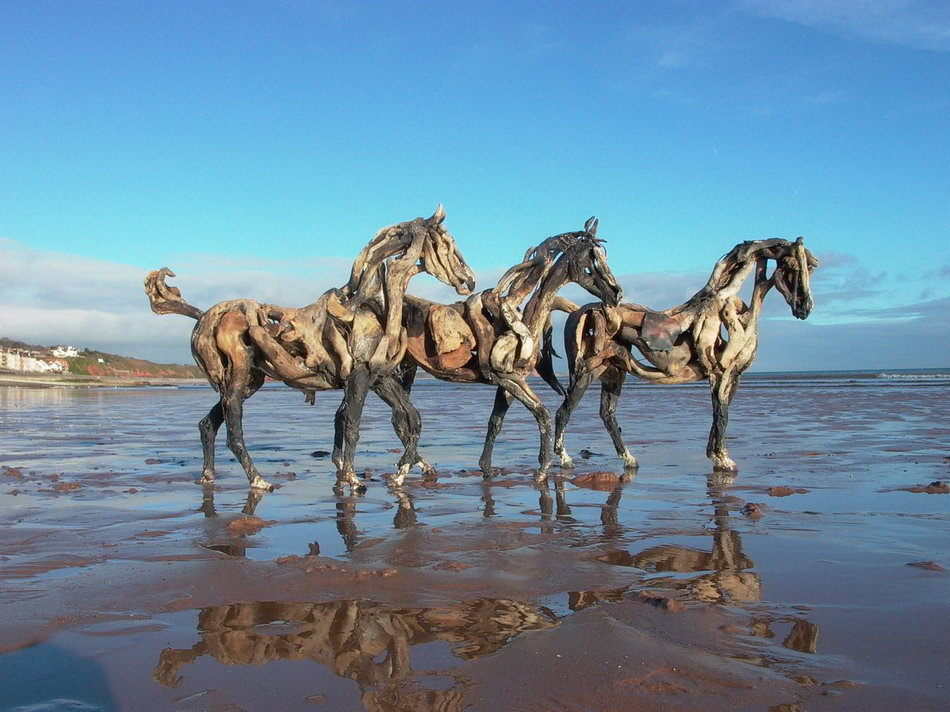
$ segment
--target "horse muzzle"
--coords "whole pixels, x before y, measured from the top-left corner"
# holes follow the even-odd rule
[[[458,294],[463,296],[467,296],[473,294],[475,290],[475,279],[470,277],[466,282],[457,284],[455,288]]]
[[[813,301],[810,297],[803,300],[797,301],[792,311],[794,317],[800,320],[806,319],[810,314],[813,308]]]
[[[603,300],[606,305],[613,307],[618,306],[621,302],[623,294],[622,288],[618,285],[609,290],[608,298]]]

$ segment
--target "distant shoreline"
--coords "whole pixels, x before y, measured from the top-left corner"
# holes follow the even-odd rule
[[[129,378],[113,377],[101,377],[71,374],[56,374],[44,373],[40,374],[9,372],[0,372],[0,387],[52,388],[133,387],[173,386],[205,383],[204,379],[194,378],[154,377]]]
[[[888,381],[901,382],[905,385],[929,385],[930,381],[943,383],[950,378],[950,368],[908,368],[904,369],[873,369],[818,371],[751,371],[743,375],[743,383],[749,385],[788,382],[804,382],[814,380],[848,382],[875,382],[879,385]],[[0,375],[0,387],[55,388],[169,387],[208,384],[204,378],[171,377],[141,377],[91,376],[82,374],[30,373],[3,371]],[[424,372],[420,372],[415,380],[445,383]],[[657,385],[630,377],[630,385],[645,387],[657,387]],[[680,385],[687,387],[704,386],[705,381]],[[565,385],[569,379],[568,374],[556,374]],[[268,383],[279,383],[268,379]]]

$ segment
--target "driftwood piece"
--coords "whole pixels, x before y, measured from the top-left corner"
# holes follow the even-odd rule
[[[477,344],[471,329],[459,312],[451,306],[445,305],[437,305],[431,309],[428,315],[429,327],[435,341],[437,352],[442,354],[457,350],[460,346],[465,345],[473,347]]]
[[[419,366],[440,379],[458,383],[489,383],[498,387],[480,462],[483,471],[490,474],[493,445],[511,401],[516,399],[526,406],[537,421],[540,435],[539,466],[536,475],[539,480],[546,478],[551,456],[551,420],[546,408],[525,380],[541,360],[543,336],[550,331],[550,312],[555,305],[565,306],[565,301],[558,301],[557,291],[568,282],[575,282],[612,306],[620,302],[621,289],[609,269],[601,241],[595,237],[596,220],[591,219],[582,231],[553,236],[527,252],[523,261],[505,273],[495,288],[473,295],[464,303],[447,306],[412,297],[406,297],[408,344],[407,352],[411,366]],[[551,384],[557,383],[552,369],[542,369]],[[462,329],[455,315],[463,319],[468,329]],[[519,306],[526,297],[527,302],[523,310]],[[461,361],[471,351],[467,362]]]
[[[643,314],[641,322],[640,336],[649,348],[658,351],[671,351],[675,341],[683,331],[679,321],[665,315],[654,312],[648,312]]]
[[[192,335],[192,350],[198,363],[221,398],[199,425],[204,455],[201,484],[214,481],[214,441],[220,425],[226,421],[229,447],[242,464],[252,488],[269,489],[270,485],[258,472],[245,448],[242,424],[243,404],[263,383],[266,375],[302,391],[311,404],[316,390],[345,388],[348,397],[337,418],[334,457],[340,479],[361,487],[353,469],[353,460],[363,399],[370,388],[392,407],[394,427],[406,447],[398,466],[403,477],[413,463],[425,463],[416,453],[420,418],[394,373],[405,353],[406,336],[402,326],[402,304],[410,277],[424,270],[466,295],[474,289],[474,276],[443,223],[446,214],[441,204],[432,217],[403,222],[380,230],[355,260],[348,283],[341,288],[330,290],[307,307],[291,308],[245,300],[224,301],[205,312],[183,301],[179,288],[167,285],[165,279],[175,274],[166,268],[149,272],[144,286],[153,311],[159,314],[178,313],[198,320]]]
[[[476,341],[472,331],[458,310],[448,305],[439,305],[430,310],[428,317],[428,329],[433,338],[440,368],[450,370],[463,366],[470,360],[473,350],[476,346]]]
[[[706,451],[716,470],[729,471],[737,470],[724,442],[729,408],[741,375],[754,361],[758,340],[758,322],[764,297],[773,286],[782,294],[796,318],[806,319],[813,307],[809,276],[819,263],[800,238],[794,241],[775,239],[741,242],[717,262],[706,285],[685,303],[659,313],[637,304],[622,304],[614,310],[620,317],[620,329],[608,327],[611,310],[599,305],[587,305],[569,316],[564,336],[571,377],[569,389],[556,417],[555,447],[564,467],[574,464],[564,447],[564,435],[571,413],[594,378],[602,381],[601,416],[626,467],[635,468],[639,463],[624,445],[614,413],[626,372],[656,383],[683,383],[708,379],[712,390],[713,420]],[[754,272],[755,281],[749,305],[737,296],[743,282]],[[632,354],[634,347],[648,363],[643,363]],[[768,262],[776,263],[772,275],[768,275]]]

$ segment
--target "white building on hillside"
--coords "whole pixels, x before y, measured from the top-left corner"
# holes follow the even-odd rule
[[[58,346],[52,349],[52,354],[54,357],[61,358],[77,357],[80,355],[78,349],[72,346]]]
[[[37,358],[18,351],[4,349],[0,349],[0,369],[20,372],[43,373],[62,373],[67,371],[67,362]]]

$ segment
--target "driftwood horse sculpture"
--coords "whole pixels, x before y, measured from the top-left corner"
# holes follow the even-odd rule
[[[409,389],[417,367],[442,380],[459,383],[484,383],[498,386],[480,463],[483,473],[490,474],[493,445],[512,400],[516,399],[526,406],[538,423],[540,438],[538,481],[546,478],[551,458],[552,433],[550,414],[525,380],[536,367],[552,387],[560,388],[551,366],[551,352],[542,352],[542,336],[551,329],[549,317],[553,307],[559,304],[558,289],[572,281],[612,306],[617,306],[621,297],[621,288],[608,267],[601,239],[596,238],[597,220],[590,218],[582,231],[566,233],[549,238],[527,253],[523,262],[505,273],[495,288],[478,293],[461,302],[445,305],[406,295],[405,301],[405,321],[408,334],[404,383]],[[529,296],[522,313],[519,305]]]
[[[782,294],[797,319],[807,318],[813,306],[809,275],[819,263],[799,238],[795,241],[775,239],[742,242],[717,262],[707,284],[684,304],[659,312],[634,304],[623,304],[615,308],[598,304],[587,305],[570,313],[565,328],[565,348],[570,370],[570,385],[556,416],[555,449],[565,467],[574,465],[564,446],[564,435],[572,412],[595,377],[602,381],[600,415],[611,436],[617,452],[628,468],[637,468],[638,462],[624,445],[615,412],[626,373],[631,373],[651,382],[667,384],[708,380],[712,391],[713,419],[706,452],[717,471],[736,471],[736,464],[729,457],[725,442],[728,410],[742,373],[753,363],[758,343],[758,324],[764,297],[773,286]],[[744,281],[754,271],[756,277],[749,305],[737,295]],[[651,365],[642,363],[630,353],[634,346]],[[770,277],[767,272],[769,259],[777,263]]]
[[[214,441],[221,422],[227,423],[228,445],[243,467],[252,488],[268,489],[272,487],[259,473],[245,448],[242,423],[243,402],[259,389],[267,375],[305,393],[310,404],[316,391],[346,388],[347,396],[337,413],[334,455],[339,480],[359,487],[353,465],[362,400],[371,388],[393,409],[393,426],[406,448],[398,466],[403,474],[419,460],[416,451],[422,421],[393,372],[405,355],[405,333],[401,326],[404,295],[410,278],[423,271],[454,287],[459,294],[471,294],[475,278],[443,223],[445,213],[441,205],[430,219],[420,218],[381,229],[355,260],[347,285],[328,291],[307,307],[287,308],[244,299],[221,302],[204,312],[182,300],[179,289],[166,285],[165,278],[175,274],[166,268],[149,272],[144,285],[153,311],[159,314],[178,313],[198,320],[191,337],[193,357],[221,398],[199,424],[204,460],[200,484],[214,482]],[[362,392],[362,399],[349,397],[351,392]]]

